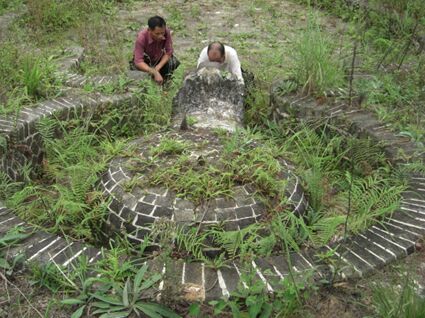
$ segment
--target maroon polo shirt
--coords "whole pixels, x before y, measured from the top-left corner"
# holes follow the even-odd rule
[[[140,31],[138,35],[135,43],[134,54],[134,63],[137,64],[144,61],[144,53],[146,53],[150,58],[153,65],[158,63],[165,52],[166,54],[171,56],[173,54],[172,41],[170,30],[166,27],[165,36],[165,40],[159,41],[154,41],[150,35],[147,29]]]

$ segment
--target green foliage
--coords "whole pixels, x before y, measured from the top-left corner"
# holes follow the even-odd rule
[[[0,14],[2,14],[8,11],[13,10],[18,7],[22,5],[23,1],[21,0],[0,0]]]
[[[106,13],[111,10],[113,1],[107,0],[65,0],[61,1],[55,0],[27,0],[27,6],[28,12],[26,16],[26,19],[31,27],[37,31],[41,31],[48,32],[65,30],[82,22],[88,18],[93,12],[101,12]]]
[[[88,76],[97,75],[110,75],[115,76],[119,74],[125,74],[128,69],[128,62],[130,58],[130,38],[124,36],[120,30],[120,26],[113,14],[106,13],[95,11],[82,23],[76,26],[76,30],[73,32],[77,34],[81,46],[84,47],[84,59],[79,66],[79,70],[84,74]],[[111,84],[100,85],[100,89],[104,92],[109,94],[113,92],[122,92],[126,87],[122,85],[126,76],[121,76],[118,80]],[[97,90],[97,87],[92,88]]]
[[[24,105],[42,98],[54,96],[58,94],[59,80],[55,73],[56,67],[51,57],[44,53],[18,47],[12,40],[7,40],[0,42],[0,75],[3,79],[0,85],[0,107],[2,112],[7,111],[16,111]]]
[[[406,190],[406,185],[402,184],[393,184],[390,179],[380,176],[378,172],[363,179],[354,178],[351,189],[347,190],[343,195],[345,202],[348,202],[348,197],[351,193],[351,200],[352,214],[350,215],[349,224],[350,230],[355,233],[363,230],[368,227],[373,223],[381,220],[383,216],[387,215],[395,210],[399,206],[401,198],[401,193]],[[346,176],[346,182],[350,183],[352,178],[347,171]]]
[[[99,173],[103,172],[110,157],[101,150],[103,145],[93,133],[88,133],[88,127],[83,125],[71,131],[67,131],[64,126],[52,119],[46,119],[38,124],[44,143],[47,157],[44,162],[44,172],[48,182],[44,185],[32,182],[20,191],[7,198],[7,204],[15,209],[17,214],[29,221],[46,226],[52,231],[59,231],[76,238],[86,238],[92,241],[100,230],[100,221],[105,213],[107,204],[100,193],[94,189]],[[63,139],[54,139],[56,129],[63,134]]]
[[[170,155],[177,154],[181,154],[187,149],[189,145],[186,143],[182,141],[170,138],[165,137],[161,139],[160,144],[154,147],[151,147],[150,152],[151,155],[154,156]]]
[[[166,6],[166,8],[169,13],[169,15],[167,19],[167,25],[174,31],[181,31],[178,33],[182,34],[185,28],[186,28],[186,24],[185,23],[184,18],[180,10],[176,5],[171,4]]]
[[[109,250],[103,250],[103,258],[97,263],[98,267],[97,271],[103,277],[110,281],[117,282],[123,282],[133,273],[134,267],[133,262],[129,259],[127,254],[129,250],[121,246],[111,246]]]
[[[132,170],[144,174],[143,178],[138,174],[126,184],[132,188],[136,186],[144,187],[149,184],[162,185],[174,190],[182,197],[189,198],[197,204],[214,197],[232,195],[234,186],[243,183],[252,183],[257,188],[257,192],[265,197],[272,198],[283,198],[287,180],[275,178],[281,174],[283,169],[280,160],[280,149],[272,142],[267,141],[260,134],[245,130],[241,130],[232,136],[223,138],[223,153],[219,159],[211,161],[206,158],[200,157],[195,159],[188,155],[189,151],[201,151],[205,145],[201,144],[191,144],[167,137],[162,138],[159,145],[150,149],[151,160],[137,161],[137,165]]]
[[[96,293],[90,293],[94,300],[91,304],[95,309],[93,312],[94,316],[100,314],[102,318],[113,317],[128,317],[133,313],[139,316],[143,313],[149,317],[155,317],[178,318],[179,316],[165,306],[155,303],[146,302],[142,300],[144,295],[148,289],[158,282],[161,278],[161,274],[153,274],[146,278],[146,274],[148,269],[146,262],[137,272],[133,280],[129,278],[125,281],[124,288],[116,284],[113,284],[114,295],[107,295]]]
[[[247,125],[252,126],[258,126],[262,125],[266,122],[269,117],[270,111],[270,96],[265,90],[253,87],[248,93],[245,99],[245,108],[244,120]]]
[[[425,316],[425,299],[418,294],[416,288],[414,280],[410,277],[404,274],[404,282],[400,289],[397,285],[378,284],[374,289],[372,303],[376,313],[379,317],[394,318],[408,318],[421,317]]]
[[[303,92],[307,94],[323,95],[326,90],[341,86],[343,83],[343,73],[341,67],[335,59],[334,52],[333,54],[335,41],[331,40],[321,29],[314,15],[310,14],[308,21],[307,29],[301,35],[296,42],[293,52],[293,58],[295,62],[293,74],[295,78],[302,87]]]
[[[4,200],[10,196],[14,193],[19,190],[19,189],[23,184],[20,182],[14,182],[4,171],[0,171],[0,200]]]
[[[180,317],[163,305],[144,301],[145,297],[151,294],[152,287],[161,279],[161,275],[157,273],[152,273],[148,276],[148,266],[145,262],[139,269],[133,264],[123,285],[121,281],[117,281],[110,277],[102,275],[95,277],[87,277],[88,270],[100,271],[98,267],[90,268],[82,266],[74,268],[79,274],[78,276],[69,277],[57,267],[58,271],[62,276],[62,283],[71,284],[71,292],[75,295],[71,298],[65,298],[61,303],[65,305],[77,307],[71,317],[74,318],[80,318],[86,310],[88,315],[98,315],[103,318],[112,317],[128,317],[134,314],[140,316],[142,313],[150,317]],[[105,274],[101,270],[99,274]],[[73,282],[78,279],[77,283]]]
[[[236,291],[231,293],[230,299],[226,300],[216,300],[208,302],[214,307],[214,315],[218,315],[229,312],[233,317],[238,318],[247,317],[252,318],[261,317],[265,318],[272,317],[291,317],[297,314],[301,314],[303,302],[308,299],[310,291],[307,284],[308,276],[303,279],[301,278],[296,282],[291,282],[288,278],[280,281],[276,278],[274,294],[268,293],[267,287],[264,282],[258,279],[254,270],[248,270],[242,272],[241,281]],[[265,274],[272,274],[268,270]]]
[[[305,184],[305,188],[309,195],[309,201],[312,208],[316,211],[322,210],[326,205],[327,194],[332,182],[340,173],[338,167],[342,166],[344,155],[347,153],[348,149],[344,147],[344,137],[337,135],[332,135],[328,133],[328,128],[326,124],[322,126],[316,125],[301,124],[297,131],[287,138],[283,146],[284,150],[289,153],[292,153],[299,166],[297,173],[302,177]]]

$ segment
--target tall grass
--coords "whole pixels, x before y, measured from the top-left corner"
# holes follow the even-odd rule
[[[372,305],[379,317],[392,318],[412,318],[425,317],[425,297],[418,295],[417,287],[414,281],[411,277],[404,275],[404,282],[402,286],[387,285],[381,284],[374,288],[372,301]]]
[[[312,94],[321,95],[327,90],[332,88],[339,87],[343,84],[344,75],[341,67],[334,55],[335,43],[331,38],[322,31],[316,17],[310,13],[307,23],[306,30],[299,36],[294,45],[293,54],[294,63],[293,72],[295,78],[303,88],[303,92],[307,94]]]
[[[44,52],[37,52],[32,49],[28,50],[15,44],[12,40],[7,39],[0,44],[0,76],[2,80],[0,83],[0,108],[2,112],[10,112],[20,108],[22,105],[37,101],[42,98],[50,97],[59,93],[59,79],[55,73],[56,66],[53,61],[51,56],[49,56]]]

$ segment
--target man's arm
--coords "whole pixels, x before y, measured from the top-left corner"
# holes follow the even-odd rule
[[[244,82],[242,75],[241,66],[239,59],[237,55],[236,50],[232,49],[233,50],[228,49],[228,59],[229,57],[228,63],[230,71],[232,74],[236,75],[236,76],[240,81]]]
[[[165,54],[164,54],[161,59],[159,63],[155,66],[155,70],[157,70],[159,72],[162,68],[169,60],[171,57],[171,55]]]
[[[199,68],[202,63],[209,62],[207,51],[208,48],[206,46],[201,52],[199,57],[198,60],[197,65],[197,69],[199,69]]]

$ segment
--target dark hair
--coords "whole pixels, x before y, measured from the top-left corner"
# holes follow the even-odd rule
[[[213,47],[217,46],[219,47],[217,47],[220,52],[221,56],[224,56],[225,54],[225,48],[223,44],[221,42],[217,41],[215,42],[213,42],[208,45],[207,54],[208,54]]]
[[[154,16],[150,18],[149,17],[148,24],[149,29],[153,30],[157,27],[163,28],[162,27],[166,26],[166,22],[165,21],[162,17],[158,16]]]

